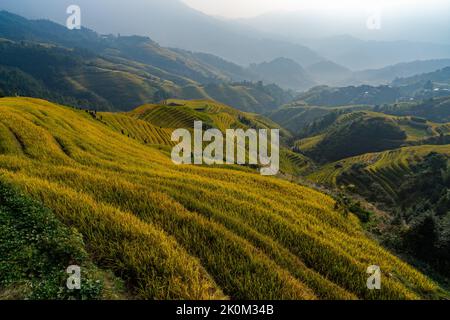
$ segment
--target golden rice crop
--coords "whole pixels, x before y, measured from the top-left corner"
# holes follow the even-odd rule
[[[415,299],[434,297],[442,292],[434,282],[369,239],[354,216],[346,216],[334,209],[334,200],[319,192],[280,179],[264,177],[255,172],[234,167],[175,166],[165,152],[142,141],[153,135],[152,144],[167,143],[163,129],[137,121],[130,124],[128,119],[103,114],[103,119],[96,119],[86,112],[55,105],[42,100],[22,98],[1,98],[0,103],[0,178],[19,187],[54,211],[63,222],[78,229],[83,236],[92,259],[100,268],[111,270],[126,282],[131,293],[138,298],[155,299],[206,299],[211,298],[274,299]],[[382,290],[372,292],[366,288],[366,270],[369,265],[380,265],[383,274]],[[118,129],[125,125],[134,128],[129,137]]]

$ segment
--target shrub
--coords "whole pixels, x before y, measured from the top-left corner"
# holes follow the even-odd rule
[[[93,266],[89,265],[88,256],[84,248],[82,237],[76,230],[66,227],[54,217],[51,211],[45,208],[39,203],[25,197],[0,181],[0,258],[0,296],[6,295],[6,298],[53,299],[92,299],[99,298],[102,292],[102,282],[90,278],[95,271]],[[82,289],[77,291],[67,289],[65,284],[68,274],[64,272],[69,265],[78,265],[82,267]]]

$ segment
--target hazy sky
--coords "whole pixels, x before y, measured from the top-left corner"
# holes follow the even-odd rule
[[[364,9],[371,10],[375,8],[380,9],[393,6],[399,9],[411,10],[411,7],[427,5],[438,6],[449,2],[447,0],[181,0],[190,6],[203,12],[208,14],[230,18],[254,17],[266,13],[276,11],[295,11],[303,9],[320,9],[324,8],[345,11],[349,13],[352,11]]]

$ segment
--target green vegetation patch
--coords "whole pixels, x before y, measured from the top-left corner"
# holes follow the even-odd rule
[[[83,243],[81,235],[74,229],[68,228],[58,221],[51,211],[45,208],[41,204],[22,195],[0,181],[0,299],[96,299],[101,297],[104,289],[103,281],[97,280],[98,272],[90,262]],[[82,283],[81,290],[69,290],[66,286],[67,279],[70,275],[65,272],[69,265],[77,265],[81,267],[82,273]]]

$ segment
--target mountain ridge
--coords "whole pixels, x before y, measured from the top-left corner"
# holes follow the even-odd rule
[[[213,99],[237,106],[244,110],[264,112],[286,102],[292,98],[291,94],[274,85],[258,85],[248,82],[232,83],[233,72],[240,72],[240,67],[227,62],[220,61],[225,71],[221,70],[217,63],[210,64],[204,63],[194,54],[180,50],[176,51],[162,47],[148,37],[133,36],[127,37],[101,36],[92,31],[84,29],[72,32],[57,24],[47,21],[31,21],[10,13],[0,12],[0,37],[11,37],[11,41],[4,41],[0,43],[4,57],[1,63],[3,67],[20,69],[22,77],[31,87],[27,89],[23,84],[11,83],[14,77],[10,76],[2,90],[4,95],[31,95],[40,91],[40,97],[54,99],[56,94],[56,101],[86,108],[104,110],[121,109],[126,110],[143,103],[154,102],[168,98]],[[15,25],[22,25],[24,32],[16,33]],[[60,64],[51,67],[50,61],[57,58]],[[112,93],[108,90],[114,87],[118,89]],[[21,54],[29,58],[20,60]],[[8,68],[8,74],[13,75],[12,71]],[[39,28],[43,23],[46,28]],[[51,80],[56,78],[60,81]]]

